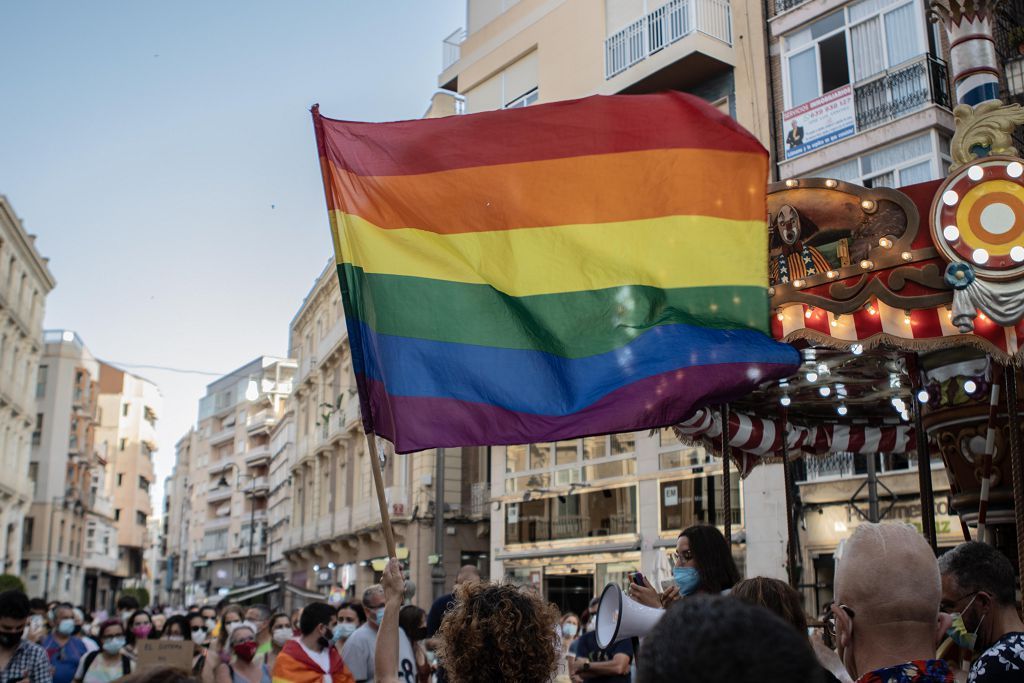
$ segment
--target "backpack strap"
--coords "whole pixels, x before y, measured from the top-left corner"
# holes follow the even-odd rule
[[[131,674],[132,670],[132,660],[126,655],[122,655],[122,671],[125,676]]]
[[[96,650],[89,652],[85,655],[84,660],[82,671],[83,681],[85,676],[92,664],[100,653],[100,650]]]

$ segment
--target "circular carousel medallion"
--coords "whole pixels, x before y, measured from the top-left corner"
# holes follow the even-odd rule
[[[934,242],[948,259],[970,263],[979,278],[993,280],[1011,279],[1024,273],[1024,167],[1020,159],[1009,157],[984,157],[959,170],[941,185],[933,202],[931,228]]]

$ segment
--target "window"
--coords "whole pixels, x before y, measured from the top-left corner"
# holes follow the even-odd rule
[[[130,403],[126,402],[122,405],[122,416],[127,416],[129,412],[129,404]]]
[[[142,476],[138,476],[138,485],[139,489],[147,492],[148,494],[149,490],[150,482]]]
[[[35,494],[37,487],[38,474],[39,464],[38,462],[29,462],[29,469],[28,474],[33,490],[33,494]]]
[[[720,525],[725,523],[722,514],[722,485],[723,479],[721,474],[698,474],[690,478],[659,482],[660,531],[666,533],[676,533],[692,525],[702,523]],[[741,524],[741,506],[739,477],[733,475],[731,479],[731,493],[730,504],[733,524]]]
[[[44,419],[44,414],[38,412],[36,416],[35,426],[31,438],[31,444],[34,446],[40,446]]]
[[[785,36],[783,57],[788,108],[793,108],[851,82],[858,83],[925,53],[927,48],[925,20],[918,3],[911,0],[861,0]]]
[[[931,131],[875,150],[868,154],[815,171],[810,175],[837,179],[870,187],[887,187],[896,188],[944,177],[951,163],[948,140]]]
[[[37,372],[36,398],[41,398],[45,396],[46,387],[48,375],[48,366],[44,365],[40,365]]]
[[[578,538],[591,538],[636,533],[636,486],[618,488],[525,501],[506,505],[506,542],[519,543]]]
[[[124,451],[126,447],[127,439],[123,438],[122,437],[119,441],[119,449],[120,451]]]
[[[147,518],[146,514],[140,511],[136,511],[136,523],[141,526],[145,526],[146,524]]]
[[[116,476],[116,485],[120,488],[123,484],[124,473],[118,473]]]
[[[504,109],[520,108],[528,106],[537,102],[539,98],[539,88],[534,88],[525,94],[517,98],[505,105]]]
[[[115,521],[120,521],[121,513],[121,509],[115,509],[114,512],[114,517]]]
[[[552,485],[564,486],[576,482],[588,482],[630,475],[636,471],[635,439],[632,433],[550,443],[510,446],[506,450],[506,472],[509,476],[505,480],[505,489],[507,493],[548,487]]]
[[[35,533],[36,525],[36,520],[32,517],[26,517],[21,527],[21,550],[27,550],[32,547],[32,534]]]

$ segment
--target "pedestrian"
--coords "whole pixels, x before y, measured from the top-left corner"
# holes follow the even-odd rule
[[[846,542],[841,559],[837,563],[834,581],[835,601],[826,620],[826,632],[834,641],[838,654],[850,676],[860,683],[953,683],[953,675],[946,661],[935,658],[935,647],[952,622],[948,614],[940,614],[941,586],[938,565],[931,548],[921,535],[910,525],[861,523]]]
[[[201,676],[204,683],[212,683],[217,680],[217,670],[229,662],[231,655],[227,640],[231,633],[243,622],[244,608],[237,604],[226,604],[221,611],[220,618],[211,637],[206,656]]]
[[[204,669],[208,650],[209,637],[206,626],[206,621],[200,612],[194,612],[188,615],[189,638],[192,642],[194,647],[193,654],[193,663],[192,674],[198,677]]]
[[[200,608],[200,613],[204,620],[205,627],[209,636],[213,637],[217,625],[218,611],[216,607],[209,605],[205,605]]]
[[[806,635],[808,631],[807,619],[799,592],[788,584],[780,580],[766,577],[756,577],[738,582],[732,589],[731,596],[746,603],[766,608],[790,624],[802,635]],[[820,632],[808,638],[816,657],[823,669],[823,680],[827,683],[849,683],[851,679],[836,654],[821,641]]]
[[[665,607],[684,597],[695,594],[725,594],[741,579],[727,541],[717,527],[702,524],[689,527],[680,533],[673,557],[673,584],[660,595],[647,579],[643,577],[643,586],[631,581],[628,588],[628,596],[642,604],[653,607]]]
[[[277,655],[288,641],[293,639],[294,635],[288,615],[279,612],[272,615],[269,619],[271,635],[271,652],[267,655],[266,660],[269,670],[273,671],[273,666]]]
[[[41,640],[41,645],[46,653],[53,671],[53,677],[54,683],[69,683],[73,681],[81,660],[88,650],[84,642],[79,637],[75,636],[75,625],[73,607],[68,603],[59,603],[53,611],[54,616],[51,632]]]
[[[216,676],[217,683],[261,683],[265,678],[270,681],[270,671],[263,663],[255,661],[259,645],[256,637],[258,630],[255,625],[245,621],[234,628],[226,640],[226,648],[233,655],[233,659],[217,669]]]
[[[609,683],[631,683],[631,667],[634,657],[633,645],[629,638],[613,643],[606,648],[599,648],[596,637],[596,631],[590,631],[583,634],[575,643],[572,659],[568,661],[571,680],[575,683],[593,679]]]
[[[665,615],[645,638],[638,659],[638,683],[675,683],[683,679],[688,683],[817,683],[820,679],[820,670],[805,635],[798,633],[779,617],[766,609],[733,598],[714,595],[695,595],[669,607]]]
[[[335,645],[340,653],[348,639],[356,630],[366,622],[365,612],[360,604],[355,602],[343,602],[338,608],[337,613],[339,637]]]
[[[433,669],[427,657],[423,644],[427,638],[426,611],[414,605],[407,604],[400,608],[399,625],[402,631],[409,640],[412,647],[416,672],[415,680],[419,683],[429,683],[433,673]]]
[[[507,584],[468,582],[457,587],[453,606],[443,620],[438,635],[440,659],[451,683],[472,683],[478,681],[493,683],[548,683],[555,673],[559,650],[556,633],[560,615],[556,607],[542,600],[536,591]],[[407,670],[398,668],[401,635],[396,614],[391,610],[385,612],[376,659],[380,672],[377,681],[392,683],[408,680]],[[389,605],[401,603],[401,571],[399,561],[392,559],[385,569],[384,581]]]
[[[436,635],[441,625],[444,616],[453,606],[455,590],[458,586],[482,580],[479,569],[476,565],[465,565],[460,568],[453,585],[453,591],[436,599],[432,604],[427,617],[428,640],[426,644],[428,649],[437,652],[438,646]],[[437,683],[446,683],[446,673],[444,668],[441,664],[436,672]]]
[[[93,637],[94,634],[89,632],[85,623],[85,612],[80,608],[76,606],[73,610],[73,617],[75,625],[74,635],[80,638],[85,646],[87,653],[98,650],[99,648],[98,644]]]
[[[127,642],[123,623],[118,619],[110,619],[100,625],[99,632],[100,650],[84,655],[73,679],[79,683],[108,683],[119,679],[131,673],[134,668],[134,661],[123,653]]]
[[[368,620],[349,637],[342,650],[342,657],[356,681],[373,681],[375,674],[375,655],[376,639],[379,626],[389,608],[394,611],[396,619],[404,601],[404,579],[396,605],[386,606],[385,595],[382,585],[374,585],[365,590],[362,596],[362,603]],[[415,676],[415,657],[410,641],[403,633],[399,633],[400,646],[399,665],[401,670],[409,676]]]
[[[969,683],[992,683],[1024,680],[1024,625],[1017,611],[1015,599],[1016,588],[1013,567],[1008,559],[994,547],[981,542],[965,542],[948,551],[938,559],[942,582],[942,611],[952,615],[953,626],[949,634],[960,647],[978,653],[971,667],[968,679]]]
[[[167,619],[162,630],[159,632],[159,639],[163,640],[178,641],[184,641],[188,639],[190,630],[188,618],[183,615],[173,615]]]
[[[151,618],[148,612],[144,610],[138,610],[131,615],[127,621],[126,635],[127,643],[125,649],[125,653],[133,659],[137,658],[139,641],[147,640],[153,632],[153,628]]]
[[[301,636],[286,643],[276,658],[272,672],[272,678],[275,683],[325,683],[329,680],[333,683],[352,683],[354,679],[336,649],[332,646],[337,618],[335,609],[323,602],[313,602],[304,609],[300,618],[300,628]]]
[[[151,613],[152,629],[157,634],[161,633],[166,623],[167,618],[166,615],[159,611],[155,610]]]
[[[269,622],[271,613],[270,608],[264,604],[256,604],[248,607],[245,611],[244,615],[246,621],[254,625],[257,628],[256,639],[258,646],[256,655],[257,661],[264,661],[272,648],[270,628]]]
[[[555,683],[569,683],[571,679],[571,661],[575,656],[575,646],[581,633],[579,616],[570,611],[562,615],[558,631],[558,636],[561,646],[559,662],[555,679]]]
[[[52,677],[50,665],[45,649],[23,638],[29,619],[30,610],[28,597],[20,590],[9,590],[0,593],[0,679],[6,683],[52,683]]]
[[[122,594],[118,599],[116,604],[116,608],[123,624],[125,625],[126,630],[130,628],[128,622],[134,613],[140,610],[140,605],[138,600],[132,595],[126,595]]]

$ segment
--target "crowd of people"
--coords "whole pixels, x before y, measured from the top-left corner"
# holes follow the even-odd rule
[[[328,683],[385,682],[631,683],[784,681],[889,683],[1024,682],[1024,633],[1012,564],[991,545],[964,542],[938,558],[914,528],[898,524],[861,524],[849,539],[835,570],[834,601],[819,623],[808,620],[800,593],[781,580],[763,577],[741,580],[726,540],[713,526],[691,526],[678,537],[671,585],[660,591],[638,573],[627,589],[632,600],[663,612],[653,629],[640,639],[624,639],[601,648],[596,636],[598,597],[580,614],[561,611],[532,588],[483,580],[474,566],[460,569],[453,592],[435,600],[428,612],[411,603],[409,586],[396,559],[387,564],[381,583],[364,590],[359,600],[333,605],[317,601],[289,614],[272,612],[266,605],[202,605],[178,612],[141,609],[134,597],[121,596],[115,616],[95,615],[91,620],[70,604],[30,599],[21,591],[0,592],[0,683],[103,683],[120,680],[154,683]],[[143,640],[190,642],[182,657],[192,656],[190,671],[157,666],[137,671]]]

